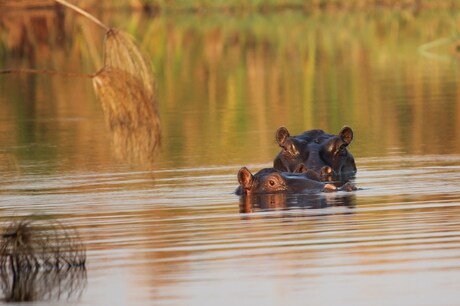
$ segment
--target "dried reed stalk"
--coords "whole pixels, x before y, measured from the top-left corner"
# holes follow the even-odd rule
[[[113,28],[106,32],[104,48],[105,46],[104,55],[104,67],[116,68],[125,71],[125,72],[134,76],[140,80],[147,93],[148,97],[151,101],[151,103],[156,104],[156,92],[154,76],[151,66],[148,61],[143,55],[131,37],[125,33]]]
[[[157,106],[156,86],[151,67],[134,42],[127,34],[115,29],[110,29],[106,34],[104,54],[104,68],[93,79],[94,87],[103,107],[106,120],[113,134],[112,137],[116,155],[124,160],[152,166],[156,151],[161,142],[160,121]]]
[[[111,131],[116,155],[125,160],[132,162],[150,165],[153,163],[156,150],[160,144],[160,123],[154,98],[150,92],[145,87],[143,81],[131,74],[123,70],[116,68],[106,67],[93,78],[93,85],[102,105],[107,123]]]
[[[109,27],[103,23],[98,19],[89,13],[82,9],[64,0],[54,0],[54,1],[71,9],[89,19],[95,23],[100,26],[107,31],[109,30]]]

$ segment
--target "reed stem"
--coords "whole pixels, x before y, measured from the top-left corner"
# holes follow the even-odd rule
[[[82,15],[87,18],[91,20],[103,28],[107,31],[110,29],[108,26],[103,23],[98,19],[89,13],[82,9],[64,0],[54,0],[54,1],[71,9]]]
[[[56,75],[68,77],[79,77],[92,78],[96,75],[94,74],[77,73],[73,72],[62,72],[51,70],[47,70],[27,69],[0,69],[0,74],[18,73],[33,74],[41,74]]]

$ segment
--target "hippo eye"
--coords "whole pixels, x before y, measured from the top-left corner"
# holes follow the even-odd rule
[[[333,155],[336,156],[342,156],[346,155],[346,151],[344,146],[339,146],[341,147],[336,148],[334,152],[333,150]]]
[[[273,175],[269,177],[268,177],[266,181],[265,182],[265,187],[268,192],[274,192],[279,191],[284,189],[283,185],[283,179],[278,175]]]
[[[338,154],[344,156],[342,155],[346,155],[346,150],[345,146],[341,146],[339,149]]]

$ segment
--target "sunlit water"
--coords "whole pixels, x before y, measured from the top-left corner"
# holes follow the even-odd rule
[[[427,156],[395,157],[362,159],[356,181],[361,190],[348,194],[344,192],[322,195],[326,197],[353,196],[353,206],[334,206],[318,209],[295,207],[277,207],[240,214],[238,197],[232,193],[236,184],[235,171],[239,166],[180,169],[157,171],[153,175],[143,172],[119,172],[79,173],[26,177],[1,181],[2,193],[0,203],[5,214],[23,214],[38,212],[64,216],[62,220],[77,227],[88,248],[87,283],[80,300],[81,304],[105,304],[122,305],[143,303],[184,305],[215,304],[252,304],[256,302],[270,305],[301,304],[305,299],[314,304],[342,304],[357,305],[380,304],[405,305],[409,304],[432,305],[442,301],[442,305],[455,305],[457,301],[460,272],[460,156]],[[268,166],[261,163],[254,168]]]
[[[307,32],[310,48],[316,48],[316,59],[296,35],[287,43],[281,33],[271,41],[257,30],[270,23],[282,33],[287,30],[283,22],[292,17],[258,16],[241,30],[230,17],[231,34],[211,15],[200,29],[195,15],[178,16],[175,29],[170,19],[141,19],[155,30],[170,25],[171,35],[158,49],[175,49],[176,64],[171,64],[171,53],[158,51],[154,60],[158,68],[163,140],[154,171],[148,171],[141,165],[128,165],[114,156],[110,136],[90,83],[35,77],[2,76],[0,86],[6,94],[1,96],[0,125],[0,211],[3,224],[13,216],[46,213],[77,228],[87,249],[87,269],[79,288],[63,288],[64,294],[51,302],[87,305],[457,305],[460,289],[460,175],[458,62],[453,59],[446,63],[423,57],[416,50],[420,44],[444,35],[445,12],[438,18],[425,12],[420,16],[395,14],[393,22],[384,16],[373,16],[367,22],[381,29],[379,38],[366,32],[366,23],[360,18],[351,21],[339,14],[345,30],[335,27],[336,16],[295,16],[304,30],[324,22],[324,27]],[[355,181],[359,191],[321,194],[248,207],[233,193],[237,185],[236,173],[242,165],[253,171],[270,166],[277,151],[273,136],[278,125],[286,125],[295,133],[312,128],[322,128],[334,134],[346,123],[354,128],[356,138],[350,148],[356,158],[358,172]],[[182,48],[190,31],[205,47],[195,58],[194,47]],[[231,35],[245,32],[255,43],[246,45]],[[221,42],[232,45],[236,50],[220,53]],[[338,61],[352,48],[351,63]],[[420,27],[426,22],[433,25],[431,35]],[[301,70],[291,58],[292,53],[304,66]],[[6,56],[5,66],[18,63]],[[273,64],[270,71],[262,71],[267,63]],[[311,60],[316,64],[312,82]],[[48,305],[50,300],[40,299],[36,302]],[[323,37],[338,39],[324,42]],[[339,64],[338,72],[330,70]],[[262,44],[268,52],[260,52]]]

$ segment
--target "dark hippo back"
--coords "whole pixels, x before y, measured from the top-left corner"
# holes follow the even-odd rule
[[[319,129],[307,131],[299,135],[291,136],[285,127],[280,127],[276,133],[276,141],[282,149],[274,161],[274,168],[281,171],[288,172],[296,172],[296,169],[302,168],[319,173],[327,166],[332,168],[334,179],[345,180],[355,175],[357,170],[354,159],[352,155],[347,148],[351,143],[353,139],[353,132],[351,128],[346,126],[340,131],[338,135],[329,134]]]

